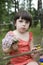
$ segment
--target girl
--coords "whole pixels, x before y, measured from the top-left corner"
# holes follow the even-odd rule
[[[28,31],[32,24],[32,18],[30,14],[31,13],[27,13],[29,12],[22,10],[24,11],[20,11],[16,13],[14,20],[15,30],[13,31],[9,31],[6,35],[4,39],[2,41],[2,48],[4,52],[13,56],[15,54],[19,54],[25,52],[31,51],[33,48],[33,37],[31,32],[28,32]],[[19,56],[21,57],[12,58],[10,59],[10,63],[14,65],[38,65],[38,63],[33,60],[32,55],[28,54],[30,55]],[[15,40],[19,42],[16,43],[14,42]]]

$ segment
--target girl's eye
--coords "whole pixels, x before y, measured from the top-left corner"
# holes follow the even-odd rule
[[[26,23],[29,23],[29,21],[26,21]]]
[[[19,22],[23,22],[21,19]]]

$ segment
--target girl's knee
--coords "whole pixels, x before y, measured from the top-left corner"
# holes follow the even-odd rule
[[[26,65],[40,65],[36,62],[30,62]]]

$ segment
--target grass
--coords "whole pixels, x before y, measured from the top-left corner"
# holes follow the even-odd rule
[[[35,29],[34,27],[29,30],[29,31],[33,32],[34,42],[35,44],[40,43],[41,39],[40,41],[41,37],[41,31],[39,26],[38,25]],[[0,35],[0,57],[4,55],[2,49],[2,45],[1,42],[2,44],[2,39],[3,39],[6,33],[7,32],[2,32]],[[3,63],[0,63],[0,65],[4,65],[5,62],[1,62]]]
[[[42,31],[41,31],[39,26],[35,27],[34,27],[29,30],[32,32],[33,32],[34,44],[41,43],[41,40],[43,35]]]

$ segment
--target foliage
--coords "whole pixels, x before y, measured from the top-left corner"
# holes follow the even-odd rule
[[[11,8],[14,8],[14,9],[18,8],[19,5],[18,5],[18,1],[16,2],[16,0],[13,1],[13,0],[4,0],[4,1],[3,0],[0,0],[0,23],[3,23],[5,21],[5,22],[10,22],[11,16],[13,16],[11,15],[11,16],[10,15],[12,12]],[[17,7],[15,7],[17,5]],[[15,2],[16,2],[16,3]]]
[[[13,21],[14,17],[14,16],[17,10],[18,12],[19,8],[20,10],[24,9],[28,11],[32,14],[32,17],[34,21],[33,23],[35,23],[32,25],[36,27],[38,23],[38,21],[40,17],[38,17],[38,10],[37,10],[31,6],[33,5],[32,2],[34,0],[23,0],[21,4],[19,4],[19,1],[21,0],[0,0],[0,23]],[[11,10],[13,7],[14,11]],[[42,23],[40,21],[41,25],[42,27]]]

